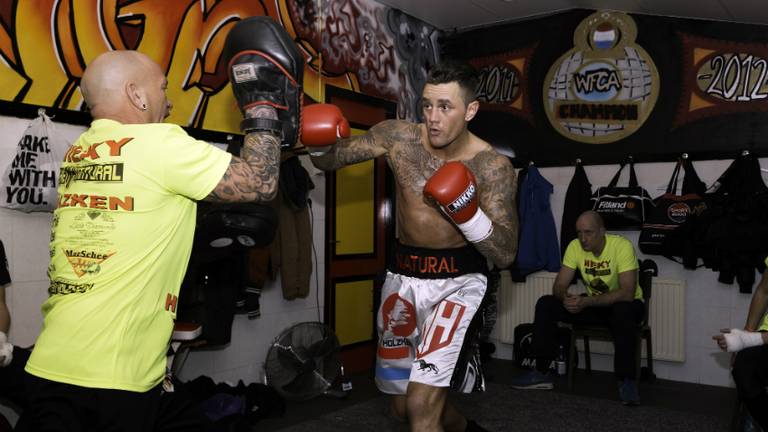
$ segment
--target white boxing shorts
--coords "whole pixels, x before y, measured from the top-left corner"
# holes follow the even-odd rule
[[[485,390],[475,343],[480,316],[476,316],[486,291],[487,278],[482,272],[486,265],[485,259],[471,246],[452,250],[434,250],[398,245],[395,261],[388,272],[382,290],[381,305],[377,315],[377,326],[379,337],[377,350],[376,383],[380,391],[389,394],[405,394],[410,381],[437,387],[449,387],[466,393],[476,390]]]

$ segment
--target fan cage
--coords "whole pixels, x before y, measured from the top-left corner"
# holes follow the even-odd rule
[[[284,397],[291,400],[307,400],[322,394],[330,388],[340,375],[341,361],[339,357],[339,344],[337,336],[327,325],[319,322],[302,322],[293,325],[280,333],[273,341],[268,351],[265,363],[265,372],[268,385]],[[314,347],[323,346],[321,356],[311,355],[310,351]],[[310,376],[299,377],[303,373]],[[300,388],[295,387],[300,382]]]

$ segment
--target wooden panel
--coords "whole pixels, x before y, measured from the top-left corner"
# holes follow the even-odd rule
[[[371,160],[357,164],[351,165],[336,171],[336,218],[335,222],[336,244],[336,255],[374,254],[374,238],[375,230],[374,207],[374,161]],[[361,134],[365,131],[353,129],[353,134]]]
[[[365,341],[371,340],[373,332],[373,279],[336,283],[335,287],[336,291],[335,304],[335,330],[341,345],[343,346]]]

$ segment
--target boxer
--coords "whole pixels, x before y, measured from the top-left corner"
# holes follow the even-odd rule
[[[431,69],[422,94],[423,123],[389,120],[379,123],[362,135],[349,138],[349,125],[337,107],[325,104],[311,105],[303,110],[301,142],[309,149],[313,165],[327,171],[381,156],[385,157],[395,176],[397,204],[397,250],[388,270],[377,317],[379,340],[375,381],[382,392],[392,395],[392,415],[407,418],[413,431],[462,430],[482,430],[476,423],[469,421],[447,401],[448,388],[466,392],[484,388],[483,379],[474,342],[479,307],[486,290],[487,260],[501,268],[509,267],[517,251],[516,174],[509,160],[495,151],[492,146],[469,131],[467,126],[480,108],[475,93],[477,78],[475,71],[465,64],[447,63]]]

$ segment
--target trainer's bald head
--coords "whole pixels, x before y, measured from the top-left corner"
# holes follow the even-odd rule
[[[151,58],[137,51],[121,50],[106,52],[95,58],[87,67],[82,77],[80,85],[81,91],[94,119],[107,118],[126,123],[144,123],[158,120],[151,118],[147,105],[151,96],[152,87],[157,80],[164,80],[164,76],[159,66]]]

